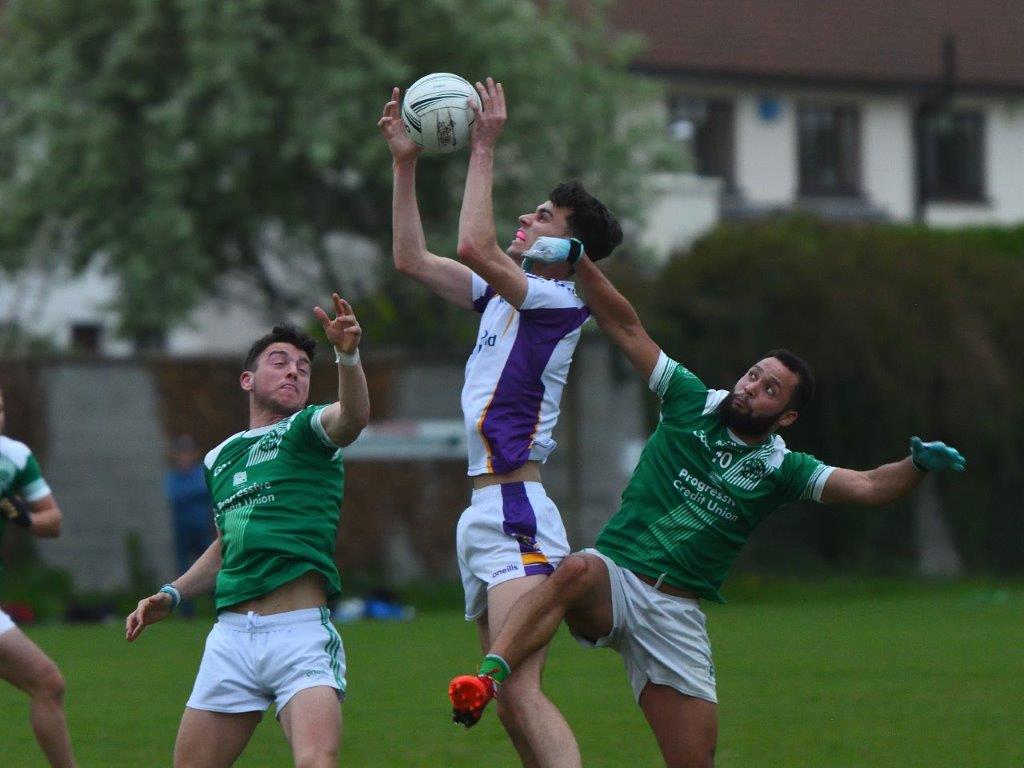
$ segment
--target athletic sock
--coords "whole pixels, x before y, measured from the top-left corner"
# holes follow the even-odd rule
[[[511,669],[507,662],[499,655],[495,654],[487,654],[484,658],[480,665],[478,673],[481,676],[489,676],[498,684],[502,684],[511,673]]]

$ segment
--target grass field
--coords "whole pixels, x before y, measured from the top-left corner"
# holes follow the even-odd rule
[[[1021,768],[1024,764],[1024,586],[980,586],[843,588],[827,585],[764,593],[709,609],[709,624],[718,671],[720,731],[717,765],[721,768],[905,768],[912,766],[963,768]],[[341,764],[363,768],[409,766],[437,768],[518,765],[492,711],[470,733],[450,723],[445,688],[450,676],[473,669],[478,657],[473,633],[457,612],[428,612],[408,624],[360,623],[341,627],[347,651],[349,688]],[[135,646],[125,644],[121,626],[39,627],[27,632],[60,664],[69,682],[68,713],[80,766],[87,768],[167,766],[183,703],[189,691],[209,623],[172,621],[149,630]],[[618,656],[610,651],[583,651],[563,630],[553,646],[545,686],[576,731],[587,768],[661,766],[655,743],[631,697]],[[0,765],[15,768],[45,766],[28,728],[24,697],[6,684],[0,688]],[[238,765],[251,768],[290,765],[290,752],[277,724],[267,717]]]

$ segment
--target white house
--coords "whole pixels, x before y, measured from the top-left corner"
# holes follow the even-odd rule
[[[721,179],[720,215],[724,218],[757,216],[805,209],[838,218],[915,221],[931,225],[1014,224],[1024,221],[1024,60],[1019,47],[1024,35],[1024,9],[1019,4],[988,0],[845,0],[627,0],[613,7],[614,28],[642,34],[648,45],[636,68],[669,84],[666,117],[669,130],[691,158],[697,175]],[[669,211],[657,211],[665,221],[680,220]],[[657,238],[672,241],[671,235],[663,232]]]

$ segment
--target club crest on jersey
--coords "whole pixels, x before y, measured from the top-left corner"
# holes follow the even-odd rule
[[[247,471],[239,471],[234,474],[233,479],[233,485],[238,486],[244,484],[247,480]]]
[[[742,464],[739,470],[739,474],[742,479],[750,481],[756,481],[761,479],[768,473],[768,467],[765,461],[760,458],[752,458]]]

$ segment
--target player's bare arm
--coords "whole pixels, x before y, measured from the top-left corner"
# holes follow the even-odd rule
[[[361,328],[349,303],[334,292],[332,296],[335,314],[333,318],[319,306],[314,308],[314,314],[321,323],[325,333],[337,352],[338,374],[338,401],[325,408],[320,417],[322,426],[330,439],[337,445],[343,447],[351,444],[368,424],[370,415],[370,404],[365,376],[358,354],[359,343],[361,338]]]
[[[640,375],[649,379],[661,354],[661,348],[649,337],[634,308],[591,260],[583,255],[576,264],[576,272],[586,297],[587,304],[601,328],[623,352]]]
[[[54,538],[60,535],[62,516],[52,493],[32,501],[27,501],[18,493],[8,493],[0,498],[0,519],[4,519],[10,524],[29,529],[32,535],[42,538]]]
[[[516,308],[521,306],[527,294],[527,277],[520,267],[498,246],[494,222],[492,198],[494,149],[506,123],[507,113],[502,85],[487,77],[486,83],[475,83],[482,104],[478,105],[471,99],[467,102],[475,115],[470,144],[470,158],[459,224],[458,256],[462,262],[479,275],[501,296]]]
[[[472,309],[472,273],[466,266],[454,260],[438,256],[428,251],[424,236],[415,187],[416,162],[421,150],[408,136],[400,114],[400,91],[396,86],[392,92],[392,98],[385,104],[382,116],[378,122],[378,129],[388,145],[393,157],[394,186],[393,191],[393,260],[398,271],[416,280],[440,297],[466,309]]]
[[[206,550],[187,571],[170,583],[184,600],[210,592],[214,587],[221,564],[221,536],[219,530],[217,537]],[[137,608],[126,618],[126,639],[130,642],[135,641],[146,627],[168,617],[174,606],[174,599],[166,592],[157,592],[137,602]]]
[[[841,468],[835,469],[829,477],[822,491],[822,503],[852,503],[866,505],[884,505],[901,498],[919,485],[929,471],[965,471],[966,462],[962,455],[953,448],[939,441],[925,443],[916,437],[911,440],[911,454],[899,461],[883,465],[871,470],[859,471]]]

